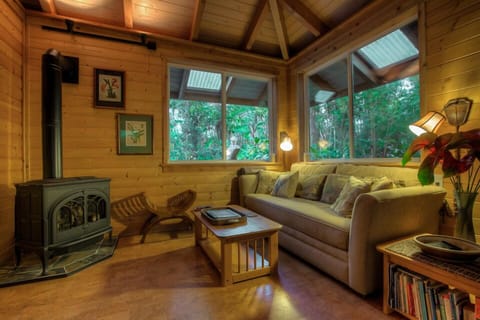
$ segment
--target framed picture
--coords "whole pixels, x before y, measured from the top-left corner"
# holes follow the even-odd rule
[[[128,154],[153,154],[153,116],[149,115],[117,113],[117,140],[118,146],[117,153],[121,155]]]
[[[95,69],[95,107],[120,108],[125,108],[125,94],[124,71],[116,71],[99,69]]]

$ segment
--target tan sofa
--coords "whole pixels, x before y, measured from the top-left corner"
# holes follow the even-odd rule
[[[252,174],[243,174],[239,176],[239,195],[240,204],[283,225],[279,237],[280,246],[305,260],[364,295],[374,292],[381,287],[382,276],[381,257],[375,248],[377,244],[412,234],[423,233],[437,233],[439,225],[439,212],[445,196],[445,189],[435,186],[422,186],[418,183],[416,169],[367,165],[310,163],[293,163],[290,172],[298,172],[298,187],[311,176],[323,178],[323,191],[331,190],[329,178],[339,176],[369,177],[386,177],[393,182],[391,188],[377,191],[362,193],[355,199],[351,215],[340,215],[332,208],[333,204],[322,202],[324,194],[319,191],[318,200],[312,200],[297,196],[293,197],[273,196],[269,190],[259,190],[260,173]]]

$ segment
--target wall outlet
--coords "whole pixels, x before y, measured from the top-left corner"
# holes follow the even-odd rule
[[[443,175],[441,174],[434,174],[434,185],[441,187],[443,187]]]

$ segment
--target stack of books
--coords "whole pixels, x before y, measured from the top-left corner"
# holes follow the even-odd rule
[[[389,306],[392,308],[411,317],[422,320],[475,320],[480,319],[479,314],[475,315],[474,305],[470,302],[470,298],[469,294],[418,274],[412,272],[396,265],[390,265],[389,275],[390,279]],[[480,303],[480,297],[477,297],[476,305],[478,310]]]

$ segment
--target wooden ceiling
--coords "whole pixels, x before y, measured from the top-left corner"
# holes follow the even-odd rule
[[[219,46],[286,60],[294,56],[314,41],[323,36],[374,0],[19,0],[27,10],[38,11],[62,19],[70,19],[101,26],[109,26],[147,35],[172,37],[194,42]]]

